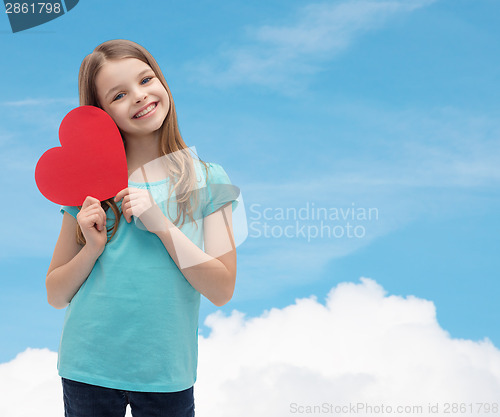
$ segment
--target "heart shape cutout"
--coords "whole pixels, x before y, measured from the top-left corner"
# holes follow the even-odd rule
[[[80,106],[70,111],[62,120],[59,130],[59,140],[62,146],[49,149],[38,160],[35,170],[35,180],[38,188],[45,197],[56,204],[71,206],[81,206],[88,195],[103,201],[114,196],[120,191],[128,186],[128,173],[125,149],[120,132],[112,118],[102,109],[92,106]]]

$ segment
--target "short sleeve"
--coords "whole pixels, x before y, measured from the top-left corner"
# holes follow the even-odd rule
[[[214,212],[229,202],[232,202],[232,207],[233,213],[238,204],[237,199],[240,193],[239,187],[233,185],[224,169],[220,165],[212,163],[208,163],[207,190],[207,200],[205,203],[203,210],[203,216],[205,217]]]
[[[75,206],[61,206],[61,207],[60,211],[63,215],[65,210],[67,212],[76,219],[76,217],[80,210]]]

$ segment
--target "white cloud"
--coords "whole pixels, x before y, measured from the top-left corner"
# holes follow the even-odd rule
[[[57,359],[57,354],[47,349],[29,349],[17,355],[15,359],[7,363],[0,364],[0,391],[2,395],[2,401],[0,401],[0,416],[5,417],[30,417],[35,416],[44,417],[63,416],[62,395],[62,389],[60,380],[58,376],[56,367]]]
[[[288,94],[287,90],[292,85],[294,89],[301,88],[301,83],[294,81],[294,76],[312,74],[321,71],[323,62],[330,60],[350,45],[354,40],[365,32],[380,27],[389,19],[401,14],[410,12],[418,8],[431,4],[435,0],[389,0],[385,1],[371,0],[353,0],[340,2],[325,2],[305,5],[295,11],[295,16],[290,18],[292,22],[287,24],[265,25],[258,27],[247,27],[245,46],[221,48],[218,56],[210,60],[188,63],[187,68],[197,81],[222,86],[233,84],[246,83],[265,85],[272,88],[278,88]]]
[[[488,340],[476,342],[451,338],[437,323],[435,307],[432,302],[414,297],[387,296],[383,288],[371,279],[361,278],[361,284],[343,283],[332,289],[324,305],[313,298],[297,300],[295,304],[282,309],[273,309],[259,317],[248,319],[235,310],[229,318],[217,313],[207,317],[205,322],[212,330],[212,335],[200,342],[200,374],[198,386],[198,406],[205,416],[290,416],[290,403],[305,404],[343,404],[362,402],[391,405],[406,404],[425,405],[430,401],[457,401],[461,402],[494,401],[500,388],[500,351]]]
[[[23,352],[19,353],[16,358],[7,363],[0,364],[0,390],[2,401],[0,401],[0,417],[52,417],[64,415],[63,396],[61,379],[57,372],[57,352],[53,352],[48,349],[38,349],[28,348]],[[127,417],[131,416],[129,406],[127,412]]]
[[[260,317],[248,318],[236,310],[228,317],[218,312],[207,317],[205,323],[213,330],[208,338],[200,337],[198,381],[195,386],[196,415],[224,417],[228,416],[253,417],[257,415],[273,417],[290,416],[300,406],[365,404],[369,406],[422,406],[421,416],[443,415],[445,403],[456,402],[477,406],[477,402],[490,403],[497,401],[500,390],[500,352],[488,339],[477,341],[452,338],[438,323],[434,303],[411,296],[405,297],[390,295],[372,279],[361,277],[361,283],[342,283],[331,289],[324,304],[314,297],[296,300],[295,304],[264,312]],[[46,350],[28,349],[10,362],[0,365],[0,391],[4,398],[0,404],[0,416],[7,417],[62,415],[62,391],[56,371],[56,353]],[[440,414],[428,413],[429,402],[440,406]],[[480,416],[476,408],[465,412],[462,416]]]

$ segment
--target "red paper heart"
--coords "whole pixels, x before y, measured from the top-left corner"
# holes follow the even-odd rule
[[[70,111],[62,120],[59,130],[59,139],[62,146],[49,149],[40,157],[35,170],[35,180],[39,190],[49,200],[57,204],[72,206],[81,206],[88,195],[103,201],[114,196],[120,191],[128,186],[128,174],[125,150],[121,136],[117,126],[109,115],[101,109],[93,106],[81,106]]]

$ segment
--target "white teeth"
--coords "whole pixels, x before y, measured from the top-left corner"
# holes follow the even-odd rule
[[[156,103],[153,103],[144,110],[139,113],[138,114],[134,116],[134,118],[138,118],[143,116],[150,112],[150,111],[156,107]]]

